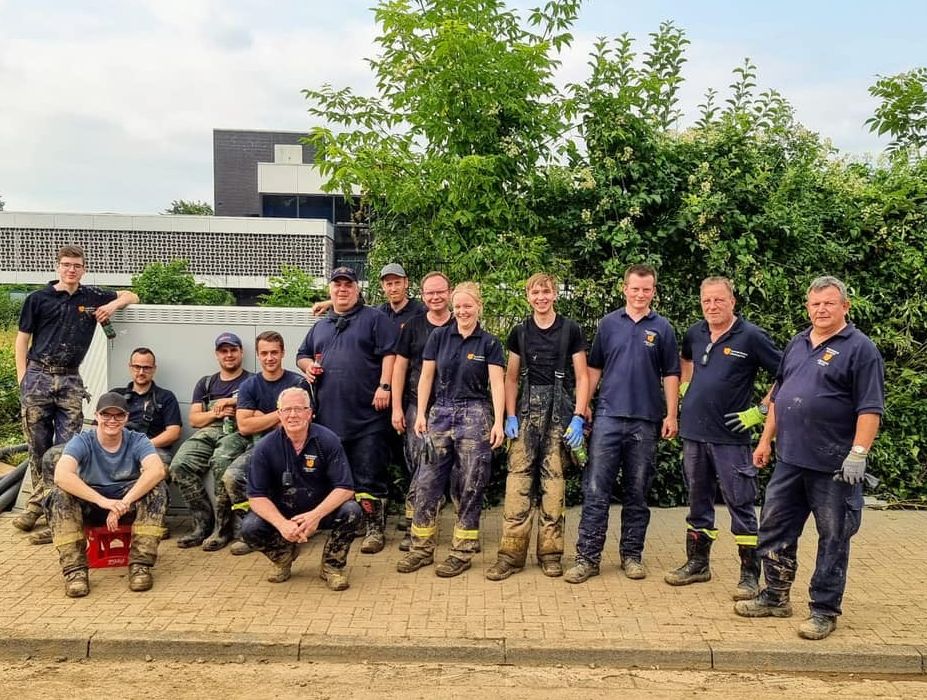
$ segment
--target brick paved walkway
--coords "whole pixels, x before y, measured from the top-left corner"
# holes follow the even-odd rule
[[[610,534],[601,575],[580,586],[544,577],[535,564],[503,582],[487,582],[482,573],[495,559],[502,510],[495,508],[483,516],[482,554],[475,557],[473,569],[454,579],[438,579],[430,568],[406,575],[395,573],[399,535],[391,522],[387,550],[377,555],[361,555],[357,546],[349,558],[351,589],[342,593],[329,592],[317,575],[322,540],[318,536],[305,546],[290,581],[274,585],[265,581],[269,566],[262,554],[234,558],[227,550],[214,554],[178,549],[173,539],[162,543],[152,592],[138,594],[127,591],[124,568],[91,571],[92,595],[79,601],[66,598],[54,548],[29,546],[24,535],[11,526],[9,513],[0,519],[0,629],[35,637],[65,633],[171,633],[275,635],[329,635],[418,640],[436,639],[523,640],[563,647],[606,642],[673,647],[698,642],[751,646],[775,643],[809,645],[796,637],[795,628],[804,616],[815,545],[812,524],[801,542],[799,577],[792,594],[797,616],[783,620],[746,620],[733,615],[730,594],[738,578],[735,548],[723,507],[719,512],[720,537],[713,550],[712,582],[674,589],[661,581],[664,571],[683,563],[684,509],[654,509],[645,554],[649,577],[643,581],[628,581],[617,570],[616,539]],[[823,644],[852,649],[907,645],[927,650],[927,512],[866,511],[860,533],[853,540],[848,588],[837,632]],[[571,561],[579,510],[568,512],[567,559]],[[444,509],[438,558],[445,556],[451,529],[449,510]],[[611,514],[612,532],[618,521],[617,507]]]

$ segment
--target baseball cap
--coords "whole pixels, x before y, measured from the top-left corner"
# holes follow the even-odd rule
[[[231,345],[236,346],[241,349],[243,346],[242,342],[239,336],[231,332],[224,332],[215,338],[215,348],[217,349],[224,345]]]
[[[407,275],[403,267],[397,263],[389,263],[381,269],[379,277],[381,279],[389,275],[393,275],[405,278]]]
[[[124,413],[129,413],[129,409],[127,401],[121,394],[114,392],[109,392],[102,395],[97,402],[96,411],[98,413],[108,409],[117,409]]]
[[[330,277],[330,281],[334,281],[339,278],[346,278],[353,282],[358,282],[357,274],[355,270],[349,267],[341,266],[340,267],[334,268]]]

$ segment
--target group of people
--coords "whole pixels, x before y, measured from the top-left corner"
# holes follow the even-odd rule
[[[657,443],[680,435],[688,500],[684,564],[663,576],[668,585],[689,585],[711,579],[709,554],[716,537],[714,502],[719,485],[729,512],[741,570],[733,595],[738,616],[788,617],[800,533],[812,513],[820,536],[807,618],[797,631],[806,639],[823,639],[835,629],[846,581],[850,538],[859,529],[867,455],[878,431],[884,403],[883,361],[874,344],[847,319],[850,304],[845,285],[833,276],[818,277],[808,287],[806,306],[811,325],[780,351],[765,331],[736,314],[733,283],[724,277],[706,277],[699,292],[703,318],[686,331],[680,349],[671,323],[652,309],[658,274],[649,265],[631,265],[623,278],[624,307],[602,318],[589,352],[580,325],[556,312],[557,280],[544,273],[530,276],[525,289],[531,313],[502,343],[479,324],[484,309],[479,286],[431,272],[420,282],[423,304],[408,297],[408,275],[396,262],[382,268],[379,282],[388,301],[376,308],[364,304],[355,270],[338,266],[330,275],[330,297],[296,354],[297,373],[284,368],[284,339],[273,330],[259,334],[254,345],[260,371],[252,375],[242,368],[242,340],[228,331],[214,339],[219,372],[202,378],[193,391],[189,420],[196,432],[172,456],[166,450],[181,437],[175,396],[154,384],[155,354],[145,347],[131,353],[132,383],[99,397],[95,429],[79,434],[84,389],[77,371],[96,324],[138,298],[130,292],[109,292],[80,284],[86,260],[80,248],[66,245],[58,254],[60,280],[26,298],[16,344],[24,420],[36,489],[15,527],[32,531],[44,511],[61,561],[68,597],[89,593],[83,526],[133,520],[129,587],[148,590],[167,505],[166,477],[174,481],[190,508],[193,530],[177,539],[177,546],[216,551],[231,543],[234,555],[262,551],[272,563],[270,582],[287,581],[302,544],[319,529],[329,529],[319,574],[332,591],[349,587],[345,564],[355,535],[368,555],[384,550],[389,461],[403,461],[411,475],[397,572],[410,573],[434,563],[439,512],[449,496],[456,514],[449,552],[433,571],[447,578],[466,572],[480,548],[480,515],[494,451],[508,441],[508,462],[501,542],[485,578],[501,581],[525,568],[536,518],[536,560],[544,575],[580,584],[599,574],[615,483],[621,484],[620,569],[629,580],[647,577],[644,554]],[[582,467],[582,505],[574,563],[564,571],[564,471],[571,461]],[[757,471],[771,460],[774,440],[776,465],[757,521]],[[761,369],[769,376],[769,391],[754,406],[754,386]],[[212,499],[202,481],[211,470],[216,480]],[[750,430],[759,427],[763,433],[754,449]]]

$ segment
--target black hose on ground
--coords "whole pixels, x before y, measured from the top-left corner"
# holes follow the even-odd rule
[[[18,488],[23,479],[29,464],[29,460],[25,460],[11,472],[1,477],[0,478],[0,493],[4,493],[14,485]]]

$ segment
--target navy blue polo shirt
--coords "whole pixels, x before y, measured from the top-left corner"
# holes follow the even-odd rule
[[[486,400],[490,398],[489,385],[489,365],[505,366],[501,342],[493,335],[483,330],[479,324],[466,339],[460,334],[456,322],[434,330],[424,346],[422,359],[436,361],[436,371],[433,385],[436,403],[441,403],[465,400]]]
[[[633,418],[661,423],[665,415],[665,399],[662,387],[662,377],[681,375],[676,338],[671,325],[666,319],[652,311],[636,323],[627,313],[625,308],[606,314],[600,323],[593,343],[588,362],[590,367],[602,370],[601,385],[595,414],[612,417]]]
[[[335,488],[355,489],[348,461],[339,438],[331,430],[313,423],[310,427],[306,443],[298,454],[282,427],[274,429],[258,443],[254,450],[248,477],[247,493],[249,498],[262,497],[270,499],[286,517],[309,511],[318,506]],[[293,475],[292,486],[288,487],[283,484],[283,474],[288,471]]]
[[[274,413],[277,409],[277,400],[281,392],[290,387],[298,387],[308,391],[310,387],[302,375],[285,369],[283,375],[275,381],[269,381],[259,372],[248,377],[240,386],[238,394],[237,410],[246,409],[259,411],[264,414]]]
[[[19,331],[32,335],[31,345],[27,354],[28,359],[51,366],[77,368],[82,362],[91,343],[97,322],[90,310],[106,304],[117,298],[116,292],[93,286],[79,285],[74,294],[56,290],[54,286],[57,282],[51,282],[47,286],[28,295],[25,300],[20,314]]]
[[[139,394],[133,391],[131,381],[127,386],[111,389],[112,392],[119,393],[125,397],[129,407],[129,420],[126,427],[143,433],[150,438],[160,435],[169,426],[182,426],[181,414],[178,402],[173,392],[158,386],[153,382],[147,393]]]
[[[772,397],[774,403],[777,435],[776,450],[777,459],[790,465],[829,473],[840,469],[853,444],[858,414],[882,414],[884,409],[884,363],[879,351],[867,336],[848,323],[845,328],[816,347],[812,347],[809,328],[794,337],[784,351]]]
[[[413,299],[409,299],[406,305],[401,308],[398,312],[394,311],[389,302],[386,302],[376,307],[380,311],[385,314],[395,327],[398,334],[406,324],[416,317],[424,314],[427,310],[423,303]]]
[[[685,439],[713,444],[751,444],[750,432],[735,432],[725,425],[725,414],[745,410],[753,404],[754,384],[759,368],[765,369],[772,379],[778,369],[782,354],[765,331],[738,316],[732,327],[714,343],[707,355],[707,364],[702,364],[706,349],[712,339],[707,321],[700,321],[687,330],[682,345],[682,358],[693,362],[693,373],[689,388],[683,399],[680,420],[680,436]]]
[[[389,411],[376,411],[372,402],[380,381],[383,357],[394,353],[398,332],[385,314],[374,308],[359,305],[346,314],[338,315],[331,312],[312,327],[298,350],[297,359],[310,358],[321,353],[324,372],[315,381],[318,410],[317,422],[331,429],[343,440],[354,439],[389,429]]]
[[[435,329],[441,327],[432,324],[425,313],[413,318],[402,328],[396,348],[396,354],[405,358],[409,361],[406,377],[403,398],[403,406],[417,405],[418,387],[422,364],[422,353],[427,340]],[[455,322],[452,316],[442,325],[446,326]]]

